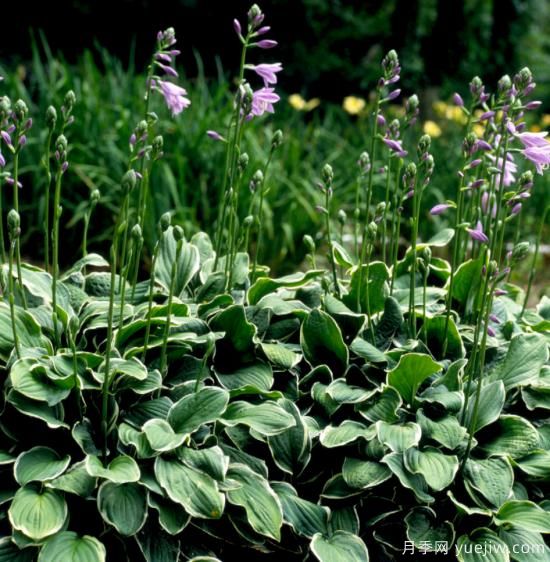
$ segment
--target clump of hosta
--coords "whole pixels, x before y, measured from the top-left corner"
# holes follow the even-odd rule
[[[431,214],[455,213],[455,225],[425,242],[418,237],[423,197],[438,173],[428,135],[413,139],[419,102],[415,95],[406,100],[404,118],[387,123],[382,109],[398,97],[399,59],[393,50],[384,57],[375,95],[368,148],[359,155],[354,209],[338,211],[336,228],[331,204],[338,162],[326,163],[319,182],[324,233],[305,237],[311,269],[271,279],[261,263],[262,223],[269,165],[283,139],[275,131],[264,167],[251,171],[241,136],[247,121],[273,109],[278,62],[250,65],[245,58],[250,47],[273,48],[260,7],[252,6],[245,25],[233,24],[244,49],[234,109],[226,137],[211,130],[210,136],[227,144],[227,165],[221,178],[223,204],[214,238],[202,232],[189,236],[168,209],[159,222],[157,240],[142,272],[143,226],[151,193],[148,177],[165,150],[164,139],[154,133],[158,116],[149,109],[151,93],[159,91],[175,116],[188,104],[187,93],[166,78],[176,78],[173,28],[159,33],[146,84],[145,107],[129,140],[128,169],[119,181],[124,203],[119,207],[108,260],[88,250],[88,227],[101,194],[92,191],[83,232],[82,258],[64,273],[59,269],[61,196],[63,175],[70,172],[70,124],[78,102],[70,92],[63,108],[47,110],[44,167],[47,178],[45,240],[50,251],[44,268],[20,262],[19,248],[26,223],[15,204],[1,217],[9,235],[2,242],[0,321],[0,359],[4,373],[0,420],[0,562],[160,562],[234,560],[353,562],[449,557],[462,561],[523,561],[549,558],[545,537],[550,531],[550,371],[549,352],[550,300],[544,296],[534,310],[527,307],[541,235],[531,261],[529,245],[510,231],[532,189],[536,174],[516,169],[523,159],[543,173],[548,152],[543,135],[523,133],[523,112],[535,107],[524,99],[535,87],[527,69],[500,81],[496,95],[489,95],[478,77],[471,82],[471,105],[454,96],[467,118],[455,201],[440,203]],[[10,163],[0,154],[1,182],[17,185],[17,154],[31,125],[21,103],[13,116],[9,100],[0,101],[0,133],[13,157]],[[527,292],[508,282],[511,270],[525,258],[533,265]],[[239,207],[239,189],[247,184],[254,194],[248,212]],[[265,83],[255,92],[244,77],[249,69]],[[487,123],[483,140],[470,130],[473,123]],[[350,248],[344,235],[348,216],[353,217]],[[452,242],[451,264],[437,251]],[[401,233],[411,231],[411,247],[402,249]]]

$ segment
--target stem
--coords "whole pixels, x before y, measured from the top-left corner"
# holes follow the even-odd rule
[[[369,279],[370,263],[373,249],[374,245],[374,240],[369,245],[367,260],[366,271],[366,300],[368,320],[369,324],[369,328],[371,339],[371,343],[375,346],[375,337],[373,321],[370,310],[370,297],[368,285],[369,283]]]
[[[10,245],[9,258],[8,284],[9,288],[9,302],[14,346],[18,359],[22,357],[21,356],[19,341],[17,333],[16,322],[14,296],[13,269],[13,262],[17,239],[11,241]]]
[[[340,289],[338,283],[336,264],[334,257],[330,224],[330,212],[329,208],[330,202],[330,198],[329,189],[326,189],[326,211],[327,209],[326,218],[327,238],[329,249],[329,257],[331,265],[335,290],[339,299],[341,296]]]
[[[382,221],[382,261],[386,263],[386,241],[387,223],[386,225],[387,217],[387,213],[389,204],[390,196],[391,165],[392,161],[391,154],[388,156],[387,173],[386,182],[385,197],[384,201],[385,205],[383,212]]]
[[[4,236],[4,231],[3,208],[3,191],[4,190],[0,189],[0,248],[2,263],[6,263],[5,241]]]
[[[52,177],[50,164],[51,142],[53,134],[53,129],[50,129],[47,138],[45,150],[44,161],[43,161],[46,174],[45,208],[44,209],[44,242],[45,264],[45,271],[48,272],[50,268],[50,254],[49,250],[50,242],[49,238],[50,236],[50,228],[49,224],[50,214],[50,190]]]
[[[17,237],[16,241],[16,254],[15,252],[18,281],[20,289],[23,306],[26,311],[27,308],[27,302],[24,288],[21,264],[20,243],[20,237]],[[14,208],[19,215],[18,191],[19,189],[18,185],[19,167],[19,152],[20,148],[18,147],[14,155],[13,166],[13,176],[14,182],[13,186],[14,202]]]
[[[153,298],[155,276],[155,272],[156,262],[158,255],[160,247],[160,239],[155,245],[153,252],[152,262],[150,275],[150,279],[148,301],[147,323],[146,327],[146,331],[144,339],[144,346],[142,356],[142,361],[145,362],[150,338],[151,324],[151,317]]]
[[[54,328],[54,336],[57,347],[60,345],[57,318],[57,282],[59,275],[58,253],[59,247],[59,233],[60,211],[60,198],[62,171],[60,165],[57,170],[54,197],[54,210],[53,215],[54,219],[53,232],[53,238],[52,242],[53,248],[53,255],[52,296],[52,317]]]
[[[423,318],[422,330],[424,343],[427,344],[427,318],[426,314],[427,306],[427,283],[429,272],[429,264],[425,264],[425,269],[423,283],[423,300],[422,304]]]
[[[418,233],[419,209],[421,196],[421,192],[418,191],[422,189],[415,177],[415,184],[413,187],[413,201],[412,234],[411,242],[412,256],[412,261],[410,269],[409,305],[409,315],[410,331],[411,337],[415,337],[416,333],[416,317],[415,302],[417,255],[417,248],[416,250]]]

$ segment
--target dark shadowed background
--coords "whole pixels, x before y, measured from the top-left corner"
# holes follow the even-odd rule
[[[410,91],[430,86],[442,86],[444,94],[461,87],[476,73],[492,84],[504,73],[529,63],[543,88],[538,92],[547,95],[550,78],[550,2],[546,0],[368,0],[364,1],[318,0],[271,0],[260,3],[273,29],[272,35],[281,43],[273,57],[286,63],[282,86],[285,91],[299,91],[308,96],[339,99],[344,95],[364,91],[377,78],[379,59],[390,47],[398,50],[403,66],[403,85]],[[176,27],[189,76],[197,71],[192,49],[200,52],[207,73],[215,73],[217,55],[225,68],[233,68],[239,46],[234,39],[231,22],[234,17],[243,17],[251,2],[247,0],[98,0],[86,2],[79,0],[61,0],[48,2],[2,2],[2,31],[0,35],[0,56],[4,63],[25,61],[31,54],[31,36],[42,30],[53,50],[60,52],[69,62],[76,61],[82,50],[99,44],[126,61],[135,56],[139,67],[149,55],[155,30],[169,26]]]

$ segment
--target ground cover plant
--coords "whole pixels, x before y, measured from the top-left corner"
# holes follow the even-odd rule
[[[78,96],[68,90],[62,106],[46,109],[42,160],[46,206],[43,229],[45,262],[40,268],[22,260],[25,215],[19,212],[20,156],[28,148],[37,125],[23,100],[0,99],[2,201],[0,351],[4,385],[0,414],[0,562],[227,561],[243,555],[251,560],[392,561],[418,554],[429,561],[451,556],[461,561],[550,560],[545,537],[550,531],[550,427],[549,298],[528,308],[541,234],[531,252],[516,223],[550,161],[550,146],[543,133],[525,132],[525,114],[540,105],[530,97],[536,86],[528,68],[501,79],[491,94],[477,76],[470,82],[468,99],[454,98],[466,120],[453,196],[430,208],[432,216],[451,215],[454,226],[423,240],[418,225],[436,165],[429,135],[414,133],[419,101],[410,95],[402,118],[389,119],[388,107],[399,95],[400,62],[393,50],[382,59],[366,149],[355,160],[354,208],[349,218],[334,208],[335,170],[326,163],[314,179],[317,211],[324,224],[324,242],[307,235],[308,269],[274,278],[262,260],[265,249],[265,200],[286,138],[275,129],[264,146],[265,160],[253,168],[247,152],[247,129],[276,109],[278,63],[263,62],[276,46],[262,10],[255,5],[233,25],[243,50],[231,113],[207,130],[210,138],[224,155],[219,177],[220,203],[212,231],[187,234],[168,208],[159,220],[149,267],[143,272],[144,231],[155,195],[154,171],[164,157],[157,113],[150,111],[153,95],[164,101],[174,118],[185,119],[191,99],[173,67],[178,52],[173,28],[160,32],[147,74],[143,108],[129,137],[109,255],[88,252],[89,233],[100,194],[94,191],[86,207],[80,260],[62,271],[62,192],[73,166],[71,136]],[[521,260],[530,263],[529,282],[524,289],[508,281]],[[399,241],[405,227],[410,234],[408,249],[401,251]],[[385,190],[374,192],[375,174],[383,174]],[[436,254],[449,246],[451,262]],[[352,225],[350,239],[341,236],[345,225]],[[249,191],[246,213],[239,201]],[[482,123],[483,137],[473,132]]]

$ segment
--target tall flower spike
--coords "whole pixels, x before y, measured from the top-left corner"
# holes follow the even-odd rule
[[[471,238],[475,241],[487,244],[489,240],[485,233],[483,231],[482,222],[478,221],[476,226],[474,229],[466,228],[466,230]]]

